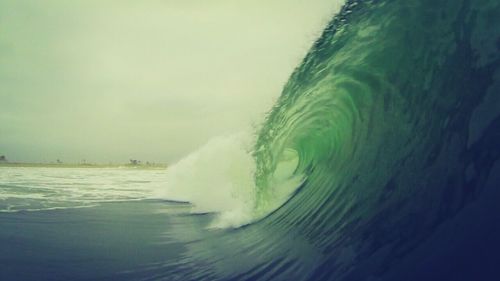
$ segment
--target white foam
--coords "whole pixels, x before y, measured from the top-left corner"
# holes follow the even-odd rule
[[[159,185],[163,185],[165,181],[165,170],[101,169],[33,168],[2,167],[0,171],[0,212],[35,211],[94,206],[100,203],[142,200],[152,198],[153,192],[157,190]]]
[[[158,195],[162,198],[173,200],[188,201],[193,204],[192,212],[199,213],[213,212],[218,214],[216,218],[212,223],[211,227],[220,228],[240,226],[251,222],[255,201],[255,184],[254,180],[255,162],[250,152],[251,145],[246,141],[250,139],[247,134],[241,133],[236,135],[217,137],[211,140],[207,144],[167,169],[167,181],[166,188],[158,190]]]

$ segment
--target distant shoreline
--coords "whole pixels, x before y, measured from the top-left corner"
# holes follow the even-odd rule
[[[0,167],[12,167],[35,168],[118,168],[141,169],[166,169],[168,165],[163,163],[143,164],[135,164],[137,165],[129,164],[102,164],[84,163],[86,164],[80,163],[30,163],[8,162],[0,163]]]

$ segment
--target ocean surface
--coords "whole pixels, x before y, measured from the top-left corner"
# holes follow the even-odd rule
[[[30,212],[71,208],[81,208],[97,206],[99,203],[128,201],[152,198],[155,190],[165,183],[166,175],[165,170],[145,169],[115,168],[103,169],[95,168],[43,168],[21,167],[0,167],[0,212],[4,213],[17,212]]]
[[[500,2],[496,0],[369,0],[346,2],[342,10],[331,21],[287,82],[279,99],[256,131],[217,137],[166,170],[0,168],[0,280],[334,280],[345,281],[500,280],[500,78]]]
[[[128,280],[136,270],[178,257],[183,252],[181,243],[173,242],[168,233],[175,223],[169,219],[191,213],[189,204],[151,199],[155,185],[163,184],[165,170],[42,168],[0,168],[0,280]],[[203,228],[203,223],[193,223],[197,218],[185,218],[184,222]]]

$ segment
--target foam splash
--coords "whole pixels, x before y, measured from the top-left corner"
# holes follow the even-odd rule
[[[217,213],[216,217],[209,227],[218,228],[236,227],[252,222],[252,214],[255,204],[255,183],[254,179],[255,167],[255,161],[251,154],[251,144],[247,142],[248,134],[242,133],[233,135],[217,137],[211,140],[205,145],[167,169],[167,187],[159,190],[159,196],[171,200],[188,201],[193,205],[192,213]]]

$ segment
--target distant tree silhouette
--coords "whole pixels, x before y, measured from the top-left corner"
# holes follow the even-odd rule
[[[0,162],[7,162],[7,159],[5,155],[0,155]]]
[[[130,164],[133,165],[138,165],[142,162],[141,161],[134,159],[130,159]]]

